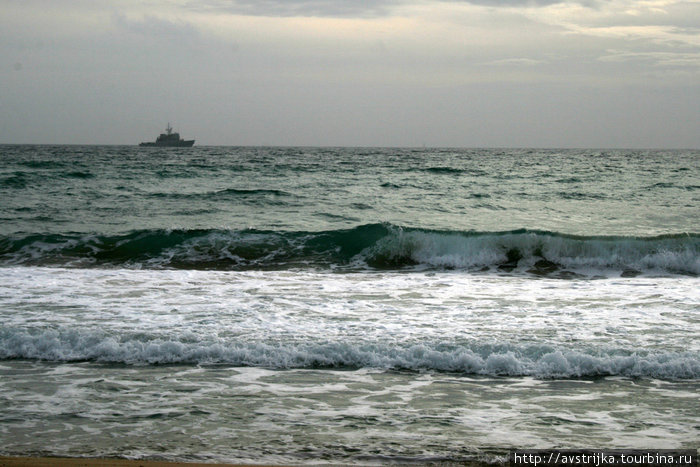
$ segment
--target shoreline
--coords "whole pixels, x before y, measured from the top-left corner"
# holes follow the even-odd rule
[[[66,457],[33,457],[11,456],[0,456],[0,467],[50,467],[54,466],[65,467],[209,467],[213,466],[226,467],[272,467],[265,464],[240,464],[218,463],[186,462],[153,460],[133,460],[127,459],[78,457],[74,458]]]
[[[249,464],[192,462],[180,461],[146,460],[138,460],[111,458],[67,457],[35,457],[13,456],[0,456],[0,467],[126,467],[210,467],[214,466],[221,467],[274,467],[278,464]],[[502,465],[476,461],[459,462],[459,465],[466,467],[494,467]],[[344,463],[327,462],[329,463],[314,463],[314,465],[349,465]],[[416,466],[422,463],[410,464]]]

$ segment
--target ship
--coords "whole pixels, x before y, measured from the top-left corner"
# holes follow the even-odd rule
[[[181,138],[179,133],[172,131],[172,128],[168,122],[165,133],[161,133],[157,138],[155,142],[143,142],[139,144],[139,146],[160,147],[190,147],[194,145],[195,140],[185,140]]]

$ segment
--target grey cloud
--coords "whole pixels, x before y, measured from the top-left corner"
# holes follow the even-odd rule
[[[493,66],[533,66],[545,63],[541,60],[534,59],[528,58],[508,58],[504,59],[495,60],[488,62],[484,63],[484,65]]]
[[[380,17],[389,15],[392,7],[407,2],[399,0],[376,0],[359,2],[354,0],[231,0],[207,0],[187,3],[187,7],[193,10],[221,12],[236,14],[256,16],[285,17],[301,16],[310,17]]]
[[[311,17],[352,17],[367,18],[389,16],[395,7],[408,4],[415,3],[415,0],[366,0],[361,2],[354,0],[205,0],[189,2],[186,7],[192,10],[222,12],[236,14],[256,16],[283,17],[302,16]],[[444,0],[451,3],[464,3],[494,7],[504,7],[545,6],[564,2],[568,0]],[[573,3],[594,7],[600,0],[574,0]]]
[[[200,36],[199,30],[191,24],[186,22],[175,22],[152,16],[147,16],[142,19],[136,20],[130,19],[119,13],[112,14],[112,22],[119,28],[129,32],[147,36],[170,39],[179,38],[193,39]]]
[[[636,61],[649,63],[656,66],[673,67],[685,67],[700,68],[700,56],[696,53],[667,52],[651,51],[646,52],[642,51],[608,50],[606,54],[598,59],[605,62],[627,62]]]
[[[511,7],[534,6],[545,6],[564,2],[564,0],[453,0],[452,3],[467,3],[485,6],[498,7]],[[580,1],[575,3],[581,3]]]

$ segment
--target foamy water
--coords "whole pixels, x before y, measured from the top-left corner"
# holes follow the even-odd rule
[[[59,361],[88,361],[135,364],[174,363],[226,364],[275,368],[366,368],[450,371],[467,374],[555,377],[615,375],[655,377],[669,379],[700,377],[700,357],[695,320],[700,301],[695,278],[625,278],[590,280],[533,279],[514,275],[470,275],[453,272],[344,274],[303,271],[258,272],[97,270],[38,268],[4,268],[0,307],[15,312],[6,316],[0,335],[0,357]]]

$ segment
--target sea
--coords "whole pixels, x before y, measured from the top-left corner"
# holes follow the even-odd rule
[[[0,455],[59,456],[269,464],[457,464],[472,461],[504,463],[512,449],[700,448],[700,150],[680,150],[227,147],[143,148],[132,146],[0,145]]]

